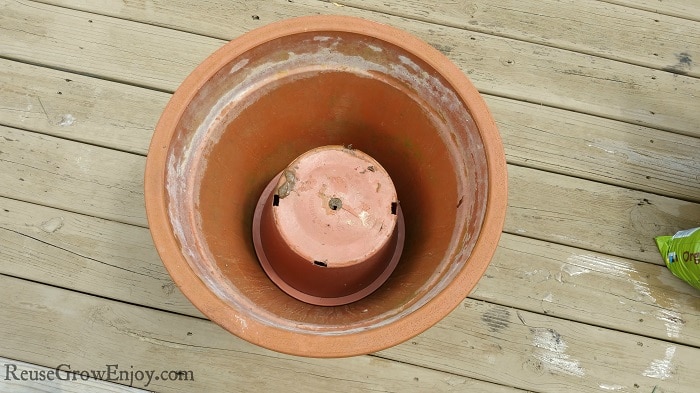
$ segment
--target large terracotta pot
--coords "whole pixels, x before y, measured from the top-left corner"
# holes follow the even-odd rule
[[[161,258],[176,284],[201,312],[232,333],[255,344],[281,352],[305,356],[336,357],[368,353],[390,347],[424,331],[444,317],[465,298],[483,274],[498,244],[506,209],[506,164],[497,128],[480,95],[459,69],[434,48],[405,32],[387,26],[355,18],[332,16],[316,16],[287,20],[252,31],[228,43],[198,66],[174,94],[155,129],[147,160],[145,184],[146,206],[152,236]],[[403,220],[386,215],[391,228],[405,225],[400,248],[392,231],[366,250],[386,249],[381,268],[365,269],[370,279],[381,282],[357,297],[329,303],[307,301],[284,289],[285,282],[293,286],[295,266],[307,270],[304,257],[290,267],[284,264],[289,259],[269,250],[286,241],[268,228],[266,213],[256,213],[256,206],[276,202],[270,184],[283,184],[284,169],[306,152],[329,144],[333,150],[356,150],[380,164],[395,188],[394,215],[398,204]],[[280,271],[286,269],[281,284],[264,271],[254,245],[254,236],[274,245],[266,248]],[[324,274],[348,263],[328,264],[316,260],[315,271]],[[340,206],[324,200],[318,206],[333,215]],[[321,287],[327,279],[307,280],[305,286],[318,281],[321,299],[326,296]],[[285,250],[306,247],[305,241],[294,240]],[[394,267],[388,265],[397,248],[400,255]]]

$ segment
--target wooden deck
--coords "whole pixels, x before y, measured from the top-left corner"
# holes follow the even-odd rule
[[[103,370],[114,364],[121,371],[190,371],[194,380],[133,381],[133,387],[163,392],[230,391],[563,392],[697,392],[700,388],[700,293],[671,275],[658,254],[653,237],[700,225],[700,57],[700,3],[696,0],[480,0],[458,1],[305,0],[209,1],[159,0],[0,0],[0,391],[130,392],[131,381],[18,381],[8,372],[27,370],[51,371],[66,364],[74,371]],[[254,28],[280,19],[311,14],[357,15],[410,31],[448,55],[471,79],[487,100],[502,133],[509,165],[509,205],[505,228],[496,256],[475,291],[441,323],[408,342],[373,355],[331,360],[296,358],[261,349],[236,338],[204,318],[174,286],[155,251],[146,224],[143,196],[143,170],[151,132],[171,93],[197,64],[228,40]]]

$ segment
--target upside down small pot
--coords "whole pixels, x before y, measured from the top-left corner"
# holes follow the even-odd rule
[[[463,73],[437,50],[402,30],[356,18],[333,16],[313,16],[281,21],[253,31],[228,43],[204,61],[185,80],[166,106],[154,133],[147,160],[145,182],[146,208],[152,237],[163,263],[179,288],[202,313],[232,333],[252,343],[288,354],[319,357],[339,357],[370,353],[396,345],[430,328],[463,301],[483,274],[496,248],[504,221],[506,205],[506,165],[501,139],[484,101]]]

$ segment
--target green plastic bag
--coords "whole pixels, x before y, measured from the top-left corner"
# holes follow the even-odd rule
[[[682,279],[694,287],[700,290],[700,227],[677,232],[674,236],[660,236],[655,238],[657,246],[664,259],[667,266],[674,275]]]

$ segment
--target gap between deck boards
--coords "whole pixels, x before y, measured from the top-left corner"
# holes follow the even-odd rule
[[[609,273],[603,268],[601,264],[614,262],[615,263],[622,263],[619,258],[612,257],[600,254],[594,254],[589,257],[581,257],[571,260],[567,259],[565,264],[560,265],[559,278],[562,279],[566,279],[571,280],[571,285],[576,285],[585,286],[585,282],[584,277],[588,277],[590,274],[601,273],[602,276]],[[515,309],[515,316],[512,315],[514,309],[504,308],[500,308],[492,304],[491,305],[485,304],[482,309],[492,311],[485,319],[486,311],[481,316],[481,321],[488,327],[482,329],[481,331],[486,332],[484,329],[489,329],[488,326],[490,326],[488,320],[494,325],[490,327],[501,326],[504,321],[513,322],[518,322],[514,319],[516,315],[524,325],[525,321],[521,318],[522,316]],[[650,288],[647,279],[650,277],[645,277],[643,274],[636,278],[627,277],[627,285],[634,286],[626,289],[622,288],[618,296],[623,296],[625,292],[628,293],[635,291],[640,298],[636,300],[645,305],[649,300],[648,296],[656,296],[658,299],[658,295]],[[531,302],[530,309],[536,309],[538,313],[542,313],[547,314],[549,310],[554,316],[557,312],[560,313],[564,311],[560,310],[556,310],[557,305],[555,301],[553,306],[548,305],[553,298],[549,297],[549,300],[544,300],[553,294],[548,291],[547,283],[545,286],[538,288],[536,293],[529,299],[525,300]],[[513,272],[513,274],[523,274],[522,279],[527,280],[526,283],[530,283],[533,281],[529,281],[529,277],[533,277],[537,279],[544,279],[545,282],[549,280],[557,281],[556,271],[554,275],[550,275],[550,277],[545,279],[548,272],[551,273],[552,266],[546,264],[543,266],[549,266],[550,271],[544,268],[525,272],[523,271]],[[660,266],[649,266],[647,267],[659,270],[648,270],[651,272],[666,272],[660,274],[659,277],[655,277],[656,280],[660,280],[660,282],[656,281],[654,282],[653,286],[658,286],[672,285],[679,283],[672,277]],[[447,365],[443,364],[444,360],[439,359],[438,354],[445,351],[436,350],[432,355],[429,355],[434,357],[427,361],[425,365],[420,367],[435,367],[435,363],[441,365],[441,367],[454,368],[465,367],[462,365]],[[660,316],[655,316],[657,323],[661,323],[656,328],[662,329],[666,329],[666,333],[670,334],[668,329],[674,329],[673,327],[669,328],[669,321],[674,322],[678,317],[672,314],[668,314],[665,321]],[[416,341],[416,344],[410,344],[415,346],[430,345],[435,342],[439,346],[444,346],[445,344],[441,342],[443,335],[438,335],[435,332],[430,339],[420,339],[424,341]],[[411,353],[411,350],[405,351],[402,349],[397,349],[396,351],[390,350],[392,354],[398,352],[399,356],[391,356],[397,361],[413,361],[412,355],[416,355]],[[449,336],[449,332],[458,327],[463,325],[459,323],[454,323],[451,325],[446,322],[444,326],[442,325],[438,329],[444,332]],[[555,334],[547,337],[548,331],[541,331],[539,336],[534,335],[540,339],[556,338]],[[509,296],[513,296],[513,294],[506,294],[499,292],[493,295],[495,299],[501,299],[506,298]],[[660,351],[659,358],[662,363],[667,359],[663,357],[668,355],[668,350],[672,346],[667,346],[665,354]],[[552,250],[557,250],[562,249],[562,247],[556,245],[549,245],[545,247],[548,252],[552,252]],[[495,347],[483,346],[485,344],[481,343],[482,345],[481,349],[486,350],[487,354],[489,347],[492,351],[496,351]],[[483,357],[485,358],[481,359],[484,364],[494,360],[494,358]],[[569,379],[563,378],[567,381],[563,384],[573,384],[574,378]],[[539,302],[541,306],[547,306],[548,310],[542,307],[542,311],[534,304]],[[515,236],[514,239],[525,242],[529,241],[529,239],[525,239]],[[487,275],[481,280],[493,280],[495,276],[489,277]],[[675,310],[677,305],[671,305],[665,310]],[[526,384],[536,384],[532,379],[528,379]],[[564,360],[572,360],[568,352]],[[677,349],[674,345],[674,349],[671,358],[675,356]],[[647,283],[647,287],[637,288],[638,285],[642,285]],[[585,256],[586,252],[578,250],[575,252],[580,253]],[[475,313],[472,319],[476,320],[479,315]],[[602,269],[599,273],[595,271],[594,267]],[[622,274],[630,274],[625,270],[621,270]],[[472,352],[466,350],[465,355],[468,356]],[[518,364],[511,362],[512,363],[505,362],[513,365],[517,368]],[[477,369],[477,372],[487,372],[483,369]],[[579,369],[574,368],[568,370],[575,372]],[[576,350],[580,351],[581,347],[574,346]],[[518,233],[518,230],[523,228],[514,229],[514,233]],[[596,384],[592,384],[588,387],[594,388]],[[588,327],[583,330],[590,331],[592,330]],[[504,315],[508,312],[512,313],[505,317]],[[640,203],[644,203],[644,199],[640,199]],[[417,354],[420,355],[422,352],[418,350]],[[697,318],[691,322],[696,323]],[[472,368],[467,366],[468,370],[472,370]],[[691,296],[688,301],[693,301]],[[467,304],[473,304],[469,301],[468,299]],[[564,323],[564,321],[559,322],[553,321],[557,323]],[[687,325],[684,329],[690,329]],[[627,299],[627,301],[631,301],[634,299]],[[564,270],[565,266],[569,271]],[[506,235],[506,237],[510,237],[512,235]],[[635,263],[637,262],[631,261],[629,263]],[[43,223],[37,223],[38,226]],[[498,281],[502,284],[504,281]],[[635,333],[639,335],[644,333]],[[644,347],[644,341],[641,346]],[[623,265],[627,267],[631,265]],[[594,273],[590,273],[592,269]],[[697,299],[693,300],[697,303]],[[474,303],[478,305],[482,303]],[[588,269],[588,272],[583,271]],[[526,318],[529,323],[529,318]],[[600,383],[597,387],[600,388]],[[659,348],[663,349],[661,345]],[[524,155],[525,158],[528,155]],[[59,211],[58,214],[62,214]],[[566,247],[563,247],[565,251]],[[553,270],[556,270],[555,266]],[[676,289],[682,292],[682,290]],[[474,321],[470,322],[474,324]],[[664,333],[664,330],[660,331]],[[658,337],[660,334],[656,334]],[[451,344],[455,346],[455,343]],[[410,348],[408,344],[406,346]],[[500,358],[496,358],[497,361]],[[502,251],[507,252],[508,250]],[[460,343],[459,345],[465,343]],[[456,338],[456,336],[452,338]],[[465,371],[463,370],[459,372]]]
[[[29,362],[39,362],[48,367],[63,363],[80,370],[102,369],[108,364],[116,364],[123,368],[138,370],[186,370],[194,376],[193,380],[175,381],[152,380],[147,388],[162,391],[224,391],[238,386],[244,390],[271,391],[325,391],[337,389],[339,383],[356,390],[449,391],[456,385],[488,392],[516,392],[516,389],[400,361],[393,361],[371,356],[363,356],[341,359],[318,359],[294,357],[273,352],[247,343],[210,322],[100,299],[0,275],[3,309],[15,316],[9,324],[0,325],[0,335],[7,337],[5,349],[11,356]],[[45,338],[25,345],[11,333],[18,330]],[[261,375],[275,375],[265,379]]]
[[[700,204],[683,201],[528,168],[508,165],[510,187],[505,231],[562,244],[598,251],[658,264],[662,263],[658,255],[654,237],[693,227],[694,223],[700,222]],[[7,187],[0,191],[0,195],[7,197],[141,226],[147,226],[143,197],[143,174],[145,163],[144,157],[59,139],[53,137],[0,126],[0,136],[6,140],[0,162],[3,168],[0,178]],[[44,157],[40,161],[32,160],[37,155]],[[597,206],[593,212],[589,206]]]
[[[540,1],[535,11],[518,1],[508,0],[496,4],[487,0],[475,0],[467,4],[437,3],[414,1],[391,2],[346,0],[341,1],[321,0],[334,6],[326,8],[329,12],[338,11],[338,7],[346,7],[488,34],[501,37],[568,50],[676,73],[700,77],[700,69],[692,64],[678,62],[678,53],[686,53],[691,57],[697,54],[700,44],[688,43],[684,49],[673,51],[682,40],[700,33],[700,26],[684,19],[663,17],[658,14],[627,6],[590,0],[567,2],[551,0]],[[159,19],[149,20],[139,13],[120,7],[110,7],[105,4],[88,5],[72,0],[33,0],[39,2],[92,13],[151,24],[222,39],[231,39],[215,30],[202,29],[198,26],[164,23]],[[287,16],[282,10],[293,5],[280,3],[267,3],[248,2],[247,11],[265,19],[275,10]],[[245,12],[226,2],[210,2],[210,7],[231,10],[236,14]],[[169,12],[186,14],[188,9],[175,6]],[[612,41],[608,38],[621,30],[625,28],[625,34],[617,34],[621,41]],[[436,47],[447,53],[449,46],[433,43]],[[658,30],[664,28],[660,35]]]
[[[605,2],[647,11],[686,19],[696,21],[700,21],[700,3],[694,0],[636,0],[598,0]]]
[[[337,360],[303,359],[277,354],[244,342],[209,322],[105,300],[11,278],[0,275],[1,302],[4,309],[14,317],[0,327],[0,334],[9,338],[5,343],[7,356],[31,362],[36,358],[49,365],[58,362],[68,362],[76,368],[94,367],[106,359],[101,353],[110,353],[108,361],[140,368],[144,366],[191,370],[204,378],[203,383],[212,387],[224,383],[233,384],[267,368],[292,371],[297,381],[326,380],[321,383],[389,383],[409,389],[412,384],[442,381],[436,385],[447,389],[451,378],[462,378],[460,384],[468,382],[464,378],[478,378],[500,384],[538,391],[552,391],[552,386],[542,382],[541,372],[549,372],[548,381],[573,392],[583,392],[605,383],[616,383],[631,389],[634,383],[644,388],[666,383],[688,391],[700,382],[700,376],[691,372],[697,349],[526,312],[468,299],[440,323],[414,339],[379,353],[380,357],[400,361],[366,366],[367,362],[385,361],[370,357],[357,357]],[[654,359],[665,355],[672,347],[673,374],[659,376],[649,369]],[[37,342],[16,341],[11,332],[19,330],[45,338]],[[383,378],[362,379],[369,370],[376,370]],[[81,348],[102,348],[99,352],[83,352]],[[154,383],[153,388],[169,388],[166,383]],[[425,375],[416,380],[406,367],[413,373],[421,372]],[[230,374],[220,375],[221,367],[226,367]],[[208,359],[207,364],[195,361],[203,356]],[[238,359],[234,367],[229,360],[233,356]],[[324,379],[315,378],[320,374],[329,377]],[[276,373],[287,384],[288,379]],[[470,381],[488,387],[484,382]],[[496,370],[491,364],[500,364]]]
[[[429,41],[449,40],[454,46],[448,56],[463,69],[484,93],[527,101],[682,133],[695,133],[699,112],[682,110],[683,106],[697,90],[698,79],[539,45],[474,32],[469,40],[464,40],[463,30],[414,21],[312,1],[307,4],[285,2],[285,14],[276,13],[276,18],[319,12],[327,13],[330,7],[338,8],[344,14],[361,16],[395,24]],[[31,12],[33,18],[45,20],[41,28],[22,22],[22,29],[12,27],[17,23],[11,18],[21,18],[30,11],[13,1],[8,7],[8,32],[3,57],[26,61],[38,55],[44,65],[83,72],[85,63],[101,69],[103,77],[172,91],[190,70],[223,42],[205,37],[173,30],[36,3]],[[28,31],[40,39],[34,42],[31,53],[17,44]],[[85,35],[111,42],[109,48],[85,40]],[[178,41],[178,51],[162,45],[163,39]],[[225,28],[237,30],[234,36],[250,29],[228,23]],[[157,13],[136,13],[151,18],[164,17]],[[206,21],[190,22],[194,25],[218,20],[214,14]],[[584,68],[568,69],[572,63]],[[628,106],[629,101],[638,103],[633,108]],[[176,17],[170,24],[179,23]],[[491,53],[487,58],[482,53]],[[524,81],[522,75],[529,75]]]
[[[612,329],[700,347],[700,312],[697,308],[700,296],[694,289],[673,276],[665,267],[559,245],[504,233],[491,264],[471,297],[493,303]],[[0,254],[6,262],[0,269],[0,273],[124,302],[201,318],[203,317],[176,288],[160,261],[146,229],[17,201],[0,198],[1,209],[0,238],[6,247]]]
[[[518,233],[518,230],[517,230],[513,233]]]
[[[700,36],[700,25],[683,19],[664,17],[660,15],[623,6],[612,5],[593,0],[569,1],[546,0],[538,1],[535,9],[520,0],[507,0],[496,3],[488,0],[471,1],[467,4],[433,3],[417,0],[392,3],[376,0],[342,0],[334,3],[365,10],[471,31],[552,47],[674,73],[696,77],[700,76],[700,67],[694,66],[692,57],[700,53],[700,41],[693,42],[691,37]],[[450,47],[433,43],[435,47],[449,55]],[[613,35],[618,40],[610,40]]]
[[[699,139],[576,113],[486,95],[485,98],[492,111],[500,129],[509,163],[661,195],[692,201],[700,201],[700,187],[696,181],[700,163],[689,159],[700,147]],[[0,59],[5,71],[0,71],[6,82],[0,82],[0,88],[9,100],[0,111],[0,124],[118,150],[145,155],[158,117],[170,96],[144,89]]]

